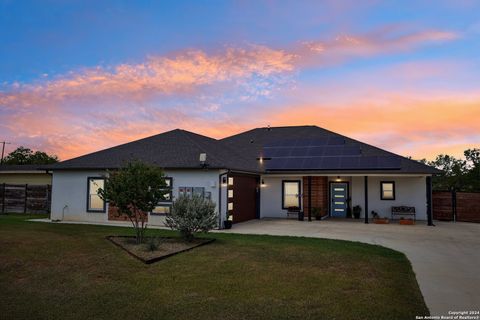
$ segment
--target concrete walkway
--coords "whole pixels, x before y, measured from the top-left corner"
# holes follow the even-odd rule
[[[435,222],[436,227],[429,227],[423,224],[413,226],[364,224],[360,222],[325,220],[308,222],[280,219],[263,219],[250,221],[234,225],[232,229],[223,231],[232,233],[298,236],[335,239],[348,240],[381,245],[405,253],[411,263],[427,305],[432,315],[448,315],[448,311],[480,310],[480,224]]]

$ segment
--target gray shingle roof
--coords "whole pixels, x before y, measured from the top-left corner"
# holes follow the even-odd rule
[[[121,167],[127,162],[133,160],[139,160],[168,169],[196,169],[201,168],[199,161],[199,153],[206,153],[209,168],[226,169],[260,173],[266,171],[257,159],[262,155],[264,145],[272,142],[293,139],[341,137],[345,139],[345,145],[356,145],[360,147],[362,155],[369,156],[391,156],[400,158],[401,168],[396,170],[381,170],[387,172],[421,174],[436,174],[441,172],[434,168],[375,147],[349,138],[315,126],[293,126],[287,127],[257,128],[219,140],[214,139],[184,130],[178,129],[89,154],[55,164],[49,167],[54,170],[67,169],[112,169]],[[362,172],[349,170],[342,173]]]
[[[255,162],[253,167],[249,166],[249,162],[234,150],[217,140],[181,129],[177,129],[160,134],[85,155],[58,163],[51,166],[52,170],[67,169],[112,169],[121,167],[130,160],[138,160],[164,168],[177,169],[196,169],[201,168],[199,157],[200,153],[207,153],[207,163],[209,168],[226,168],[230,169],[254,171],[257,169]]]

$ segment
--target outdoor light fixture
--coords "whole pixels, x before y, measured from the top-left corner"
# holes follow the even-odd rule
[[[227,178],[228,177],[224,176],[222,178],[222,184],[225,185],[227,184]]]
[[[265,186],[265,183],[263,177],[261,180],[261,186]]]
[[[341,181],[341,180],[340,176],[337,176],[336,180],[337,182]]]

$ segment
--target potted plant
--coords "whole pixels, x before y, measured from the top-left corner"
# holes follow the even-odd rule
[[[389,219],[385,217],[380,217],[377,212],[372,210],[371,213],[373,220],[375,224],[389,224]]]
[[[321,212],[322,212],[321,208],[319,207],[313,207],[312,210],[312,216],[314,216],[316,220],[321,220],[322,216]]]
[[[232,220],[230,219],[231,217],[230,213],[227,210],[226,216],[226,220],[224,222],[224,228],[227,229],[231,229],[232,227]]]
[[[362,209],[360,205],[357,205],[353,207],[353,214],[355,219],[359,219],[360,217],[360,216]]]
[[[405,217],[401,217],[399,221],[399,224],[402,225],[414,225],[415,223],[416,222],[412,219],[411,218],[407,219],[403,218]]]

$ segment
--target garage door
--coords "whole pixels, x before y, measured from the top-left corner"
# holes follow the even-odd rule
[[[229,186],[229,198],[228,202],[234,204],[231,212],[233,215],[233,223],[241,222],[257,218],[257,187],[259,178],[254,176],[240,175],[229,175],[230,181],[232,182]]]

